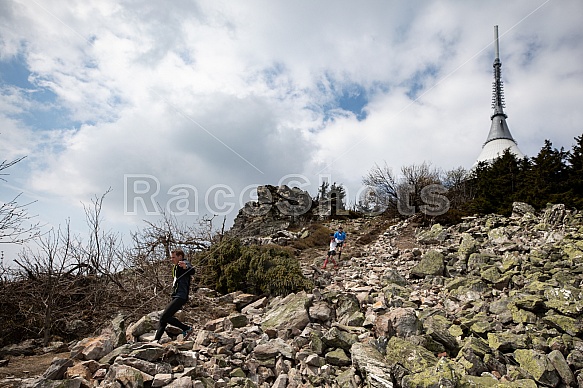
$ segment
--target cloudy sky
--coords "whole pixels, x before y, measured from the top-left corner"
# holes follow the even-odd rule
[[[256,185],[285,183],[301,187],[315,194],[321,180],[344,184],[352,203],[361,188],[362,177],[376,164],[386,163],[396,171],[402,166],[427,162],[446,171],[460,166],[470,168],[479,154],[490,127],[494,24],[499,26],[501,59],[509,127],[523,153],[534,157],[547,138],[558,148],[571,149],[574,137],[583,134],[583,3],[579,0],[471,1],[193,1],[100,0],[96,1],[28,0],[0,1],[0,160],[27,156],[0,181],[0,201],[8,201],[22,191],[21,202],[36,200],[29,210],[48,226],[64,224],[67,218],[80,233],[84,230],[83,204],[111,189],[104,202],[104,221],[112,230],[135,230],[156,213],[156,206],[181,213],[187,223],[205,215],[226,215],[230,223]]]

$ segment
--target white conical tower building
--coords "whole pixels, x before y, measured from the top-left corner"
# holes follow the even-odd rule
[[[513,138],[506,122],[507,115],[503,111],[505,104],[503,92],[503,83],[501,77],[501,62],[499,56],[498,26],[494,26],[495,48],[495,57],[493,65],[494,71],[493,93],[492,102],[493,113],[491,117],[491,124],[490,131],[474,166],[483,161],[488,162],[500,157],[507,148],[520,159],[524,158],[524,154],[519,149],[516,142]]]

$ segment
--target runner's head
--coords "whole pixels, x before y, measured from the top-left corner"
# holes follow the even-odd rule
[[[178,264],[179,261],[184,260],[185,255],[183,250],[179,249],[176,249],[171,252],[171,258],[170,256],[171,261],[175,264]]]

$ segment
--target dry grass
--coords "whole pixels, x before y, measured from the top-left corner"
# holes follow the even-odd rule
[[[311,248],[324,248],[329,245],[330,240],[330,236],[331,230],[325,226],[320,223],[314,223],[309,225],[307,229],[308,233],[308,236],[302,239],[298,239],[292,243],[292,247],[301,251]]]

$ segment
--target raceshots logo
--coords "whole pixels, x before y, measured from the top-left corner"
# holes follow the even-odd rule
[[[292,216],[303,215],[313,208],[314,201],[309,193],[301,188],[310,187],[310,180],[301,175],[288,175],[279,180],[278,187],[278,198],[274,199],[270,190],[259,184],[249,185],[238,191],[225,184],[217,184],[210,187],[202,193],[194,185],[182,183],[173,185],[162,193],[160,180],[156,176],[145,174],[125,174],[124,179],[124,215],[160,215],[164,213],[176,216],[187,215],[197,216],[201,214],[225,215],[241,210],[251,216],[265,214],[270,211],[272,206],[276,206],[281,214]],[[367,215],[378,215],[387,210],[391,203],[395,204],[400,214],[409,216],[415,214],[417,208],[410,203],[414,196],[420,197],[422,204],[417,207],[418,211],[430,216],[444,215],[450,208],[449,199],[444,195],[448,190],[440,184],[432,184],[424,187],[417,193],[413,186],[403,185],[399,187],[398,197],[391,200],[382,197],[375,188],[367,186],[361,187],[353,197],[343,188],[344,199],[355,198],[356,210]],[[317,212],[321,215],[330,215],[334,206],[335,214],[349,214],[340,201],[334,201],[335,194],[332,190],[328,196],[319,200]],[[331,181],[329,174],[319,177],[320,184]]]

